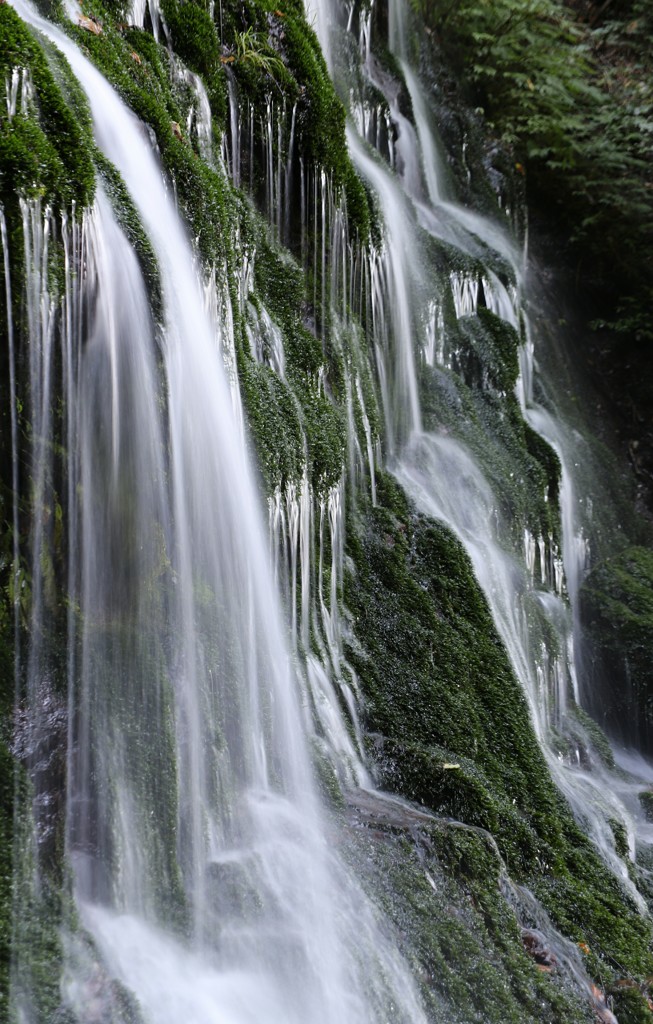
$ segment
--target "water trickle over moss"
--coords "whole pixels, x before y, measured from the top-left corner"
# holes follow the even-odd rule
[[[38,197],[61,208],[70,208],[74,200],[80,209],[92,202],[94,191],[93,146],[88,107],[65,61],[53,47],[40,43],[10,5],[0,4],[0,84],[10,81],[13,69],[25,69],[29,74],[33,87],[33,98],[29,101],[27,110],[23,110],[19,88],[16,114],[10,117],[5,103],[0,111],[0,200],[8,210],[12,210],[18,194],[28,199]]]
[[[588,946],[587,965],[595,977],[647,976],[652,963],[649,928],[573,820],[569,809],[555,788],[532,729],[527,705],[492,623],[487,605],[474,579],[468,558],[457,541],[443,526],[416,514],[393,479],[381,476],[378,483],[379,508],[368,510],[360,524],[350,523],[348,548],[354,567],[345,580],[345,601],[352,614],[354,630],[364,646],[354,643],[347,653],[363,687],[368,745],[381,784],[440,814],[490,831],[512,877],[533,889],[562,933]]]

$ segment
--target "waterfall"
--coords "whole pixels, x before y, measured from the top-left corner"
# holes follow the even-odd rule
[[[446,524],[465,546],[514,669],[528,700],[532,722],[554,779],[607,863],[641,909],[644,904],[616,850],[610,820],[621,822],[634,846],[634,833],[648,829],[634,796],[640,783],[633,779],[623,787],[597,763],[590,772],[560,753],[553,734],[566,729],[570,701],[580,701],[577,668],[578,589],[588,565],[588,543],[576,515],[583,501],[574,491],[573,432],[555,413],[532,400],[534,333],[529,321],[529,286],[525,251],[512,236],[509,226],[458,203],[454,198],[430,101],[416,68],[418,52],[413,17],[406,0],[388,0],[389,47],[411,102],[414,124],[404,115],[398,99],[402,84],[381,64],[369,43],[369,13],[358,18],[359,44],[356,49],[343,43],[344,34],[357,30],[351,6],[307,0],[306,6],[349,112],[348,142],[355,166],[377,195],[385,228],[381,255],[372,254],[372,277],[380,264],[385,287],[376,301],[372,337],[384,410],[389,468],[420,511]],[[537,541],[511,517],[504,517],[500,487],[509,491],[517,466],[496,485],[491,442],[485,448],[470,426],[425,422],[421,404],[425,387],[418,361],[421,350],[428,365],[465,375],[463,350],[454,331],[437,312],[451,302],[467,345],[473,338],[467,326],[478,312],[481,296],[484,306],[520,333],[520,373],[514,388],[525,420],[556,450],[562,465],[560,496],[562,539],[540,535]],[[450,296],[443,296],[441,280],[427,273],[429,237],[455,247],[469,267],[450,273]],[[388,108],[390,146],[373,135],[361,113],[380,92]],[[483,378],[480,386],[486,391],[497,385]],[[574,721],[571,734],[578,735],[580,726]],[[536,551],[540,572],[535,578]]]
[[[55,361],[62,368],[66,410],[69,623],[67,813],[65,842],[77,914],[96,951],[67,923],[64,1005],[84,1021],[92,1005],[123,1020],[110,975],[134,995],[144,1020],[162,1024],[257,1021],[337,1024],[391,1019],[412,1024],[425,1019],[408,968],[379,923],[377,912],[328,838],[338,827],[328,822],[316,792],[305,681],[289,649],[254,482],[229,383],[229,325],[205,281],[145,130],[69,37],[36,14],[26,0],[15,0],[15,10],[63,51],[89,100],[97,144],[122,175],[153,249],[163,298],[160,316],[152,314],[138,262],[102,189],[79,227],[64,222],[61,228],[67,258],[62,312],[48,282],[48,241],[55,228],[50,212],[24,203],[24,231],[34,432],[33,474],[37,508],[55,507],[54,424],[49,421]],[[33,598],[28,697],[42,703],[50,672],[44,620],[48,608],[45,515],[36,516],[31,546],[34,578],[42,588]],[[319,592],[323,619],[336,629],[336,585],[342,557],[341,498],[338,488],[329,493],[319,515],[320,550],[331,551],[331,593]],[[287,526],[293,561],[293,588],[307,571],[308,533],[289,494]],[[17,959],[12,999],[21,1021],[36,1021],[29,966]],[[310,670],[328,719],[336,707],[328,677],[315,660]],[[353,764],[360,758],[339,721],[331,723]],[[37,789],[31,811],[38,837],[42,816]],[[39,891],[38,858],[31,890]],[[300,631],[310,628],[305,608]]]
[[[481,214],[459,200],[415,49],[407,0],[388,0],[390,70],[375,51],[375,3],[307,0],[307,8],[348,111],[347,142],[378,219],[367,243],[351,236],[345,190],[331,170],[308,162],[299,148],[304,102],[268,94],[258,108],[240,96],[232,64],[226,64],[226,134],[214,144],[209,89],[175,54],[159,0],[132,0],[131,19],[170,47],[170,73],[187,106],[186,135],[244,217],[258,217],[240,190],[247,187],[262,216],[244,243],[237,227],[223,264],[204,265],[175,204],[177,183],[167,180],[148,131],[77,45],[24,0],[9,0],[23,20],[64,54],[90,105],[96,146],[124,183],[138,230],[131,231],[103,170],[92,209],[56,215],[37,199],[20,199],[22,233],[16,253],[0,206],[7,319],[13,502],[13,569],[17,678],[25,683],[16,710],[14,751],[19,760],[11,1011],[19,1024],[262,1024],[468,1024],[437,972],[462,955],[499,975],[489,906],[476,907],[473,889],[456,888],[435,837],[454,832],[479,845],[516,936],[507,963],[529,924],[558,955],[560,985],[588,997],[607,1023],[615,1019],[592,987],[578,946],[558,934],[536,897],[512,882],[491,834],[376,791],[369,749],[384,738],[364,736],[357,657],[366,643],[343,600],[345,573],[361,571],[349,558],[345,528],[380,513],[388,469],[422,517],[443,523],[465,548],[528,706],[533,730],[554,781],[632,901],[645,905],[616,846],[613,824],[624,826],[632,855],[641,825],[636,781],[581,758],[584,728],[569,717],[580,698],[576,642],[578,593],[589,559],[570,428],[540,396],[526,254],[510,216]],[[249,451],[255,429],[247,420],[246,374],[250,367],[289,401],[296,423],[295,463],[262,494]],[[553,447],[561,464],[560,482],[524,479],[523,465],[479,412],[485,402],[506,408]],[[257,290],[257,261],[285,243],[283,273],[305,273],[307,308],[296,338]],[[311,477],[307,420],[300,388],[342,414],[341,463]],[[19,372],[10,271],[22,258],[28,435],[21,454]],[[431,915],[420,885],[445,919],[442,961],[423,956],[417,918]],[[5,87],[10,119],[35,100],[30,75],[17,68]],[[19,649],[23,562],[29,557],[29,649]],[[61,961],[63,974],[48,980],[54,1008],[39,1004],[42,967]],[[298,385],[293,346],[313,344],[311,367]],[[514,374],[497,359],[492,330],[514,351]],[[625,767],[650,784],[651,769],[639,763]],[[19,485],[30,492],[30,513],[18,508]],[[474,1014],[483,1014],[483,992],[473,993]],[[462,767],[447,760],[436,765],[450,775]],[[61,900],[52,912],[51,877]],[[65,255],[54,273],[53,249]]]

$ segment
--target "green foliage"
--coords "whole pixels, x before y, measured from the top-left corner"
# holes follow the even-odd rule
[[[653,339],[648,312],[652,295],[653,239],[652,159],[653,155],[653,91],[651,87],[650,16],[640,4],[612,13],[616,3],[567,5],[560,0],[444,0],[412,2],[453,62],[470,77],[475,102],[483,107],[490,122],[514,151],[516,161],[528,168],[530,199],[557,215],[558,226],[571,244],[570,252],[595,303],[597,323],[644,340]]]
[[[251,63],[258,71],[263,71],[273,77],[273,72],[279,73],[284,67],[283,63],[279,58],[268,53],[267,41],[261,33],[256,33],[251,25],[245,31],[236,34],[236,48],[237,60]]]

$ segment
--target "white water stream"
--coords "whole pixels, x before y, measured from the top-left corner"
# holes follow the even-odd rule
[[[68,410],[67,449],[74,454],[68,476],[70,691],[67,842],[77,906],[109,972],[135,994],[147,1024],[420,1024],[425,1018],[409,971],[337,849],[339,833],[321,809],[313,782],[311,706],[346,784],[370,785],[362,763],[355,688],[339,679],[340,631],[336,585],[342,570],[343,494],[334,486],[313,509],[307,482],[274,495],[270,503],[271,559],[245,446],[233,376],[233,344],[215,276],[207,286],[144,128],[66,35],[39,17],[25,0],[11,0],[18,12],[63,50],[90,101],[98,145],[121,172],[156,254],[163,298],[162,323],[154,322],[137,260],[102,190],[81,227],[62,227],[69,254],[61,357]],[[548,744],[549,729],[563,718],[575,684],[570,616],[564,600],[560,558],[547,538],[511,539],[482,465],[460,439],[424,428],[418,375],[423,351],[431,365],[445,360],[441,301],[420,261],[420,230],[477,257],[489,248],[511,264],[517,283],[512,291],[489,269],[486,276],[451,275],[452,301],[461,320],[477,311],[480,288],[493,311],[517,327],[524,284],[521,254],[504,228],[454,202],[446,180],[427,96],[409,60],[404,0],[390,0],[391,45],[402,67],[413,108],[414,126],[398,109],[396,87],[374,62],[368,20],[363,19],[359,49],[364,72],[387,99],[392,130],[391,167],[349,123],[348,140],[356,167],[378,196],[386,227],[385,246],[368,260],[376,358],[391,468],[420,509],[448,524],[464,543],[531,708],[533,723],[556,780],[613,870],[630,886],[607,819],[623,820],[633,845],[638,820],[634,784],[612,792],[600,769],[560,762]],[[53,388],[55,321],[42,252],[53,223],[38,207],[25,206],[25,238],[38,242],[27,266],[36,437],[34,463],[44,505],[52,468],[47,415]],[[566,588],[574,604],[586,550],[575,526],[565,426],[531,400],[532,352],[525,346],[520,387],[525,417],[556,447],[564,463],[562,499]],[[346,225],[325,181],[302,170],[302,208],[322,223],[322,252],[312,254],[326,297],[326,225],[338,259],[331,296],[353,294],[355,254],[346,248]],[[295,115],[268,106],[263,127],[267,147],[266,208],[279,237],[288,232],[283,197],[290,193]],[[71,934],[63,990],[67,1005],[87,1024],[110,1012],[111,993],[98,988],[97,964]],[[252,354],[284,376],[283,342],[264,309],[251,333]],[[353,372],[347,384],[365,422],[365,453],[350,436],[350,480],[366,466],[374,496],[374,446],[359,379]],[[307,5],[333,67],[332,29],[340,13],[335,1],[311,0]],[[548,616],[561,642],[555,655],[532,647],[529,615]],[[291,638],[306,651],[308,689],[287,645],[277,586],[288,588]],[[193,128],[211,159],[211,133],[203,90],[178,70],[196,96]],[[231,90],[231,176],[241,179],[239,110]],[[28,985],[17,976],[13,998],[25,1024],[34,1020]],[[35,697],[43,681],[45,654],[35,642],[28,674]],[[315,599],[325,640],[319,657],[308,651]],[[141,24],[148,6],[155,34],[161,29],[155,0],[135,0],[134,15]],[[32,633],[38,639],[48,595],[35,593]],[[319,537],[319,593],[310,596],[311,552]],[[334,677],[352,711],[353,735],[344,727]],[[273,160],[274,141],[287,133],[290,156]],[[330,557],[330,593],[321,592],[322,559]],[[42,548],[37,522],[31,544],[37,566]]]
[[[390,468],[420,510],[448,525],[466,548],[500,634],[528,700],[534,729],[556,782],[603,857],[643,911],[644,904],[616,851],[609,818],[624,824],[633,850],[636,835],[647,831],[632,795],[640,785],[635,780],[621,788],[597,760],[589,771],[578,759],[561,756],[552,740],[552,729],[565,728],[569,698],[579,699],[574,653],[574,634],[579,586],[587,566],[588,547],[577,517],[579,498],[574,494],[573,433],[553,412],[533,402],[533,341],[528,323],[525,255],[504,226],[453,200],[431,102],[413,63],[414,30],[407,0],[388,1],[389,46],[402,71],[413,113],[414,125],[400,110],[398,82],[379,63],[369,45],[369,15],[360,14],[359,63],[347,66],[354,49],[343,44],[343,32],[353,30],[352,8],[333,0],[307,0],[306,5],[335,78],[343,83],[342,97],[351,107],[347,139],[355,166],[377,194],[385,225],[384,250],[377,257],[389,282],[392,330],[374,328],[380,386],[384,404]],[[520,353],[521,372],[517,390],[525,420],[554,447],[562,462],[561,505],[563,549],[560,553],[551,538],[515,540],[510,522],[502,521],[500,494],[494,492],[482,463],[464,438],[451,437],[448,428],[424,430],[422,422],[419,374],[420,349],[429,364],[452,369],[444,321],[437,316],[442,303],[441,282],[428,280],[422,255],[422,231],[456,247],[471,257],[500,256],[512,269],[516,285],[506,287],[488,267],[482,279],[462,272],[450,275],[453,303],[459,320],[476,313],[482,284],[485,305],[519,331],[521,321],[527,323]],[[376,151],[360,112],[368,108],[365,90],[370,86],[385,97],[393,129],[388,164]],[[556,640],[552,648],[533,637],[532,622],[547,621]],[[577,735],[583,731],[576,722],[572,731]],[[535,575],[535,560],[539,559],[539,579]]]
[[[83,272],[83,286],[63,337],[64,386],[69,400],[69,452],[71,634],[80,633],[79,654],[69,661],[70,726],[66,841],[80,918],[98,945],[106,970],[135,994],[146,1024],[333,1024],[424,1020],[413,980],[363,892],[337,853],[313,784],[308,697],[289,652],[252,476],[225,372],[228,326],[215,315],[220,303],[207,303],[198,265],[144,127],[65,34],[40,17],[25,0],[13,0],[18,13],[63,51],[89,99],[97,143],[122,175],[156,254],[163,298],[162,323],[153,321],[138,263],[102,192],[70,245],[67,291]],[[42,318],[29,332],[34,359],[30,383],[45,414],[51,405],[55,307],[45,291],[46,255],[36,261],[41,277],[31,274],[30,312]],[[71,937],[64,996],[84,1024],[107,1014],[111,990],[98,992],[98,967]],[[28,984],[18,968],[13,997],[22,1021],[34,1019]],[[39,478],[49,479],[50,424],[36,420],[43,456]],[[43,676],[36,643],[30,678],[35,693]],[[51,220],[45,216],[45,235],[37,222],[30,236],[47,240]],[[336,507],[327,510],[335,528]]]

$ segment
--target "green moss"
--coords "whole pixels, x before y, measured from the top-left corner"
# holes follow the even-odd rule
[[[557,510],[559,506],[559,493],[562,470],[559,457],[552,447],[526,423],[524,423],[523,430],[525,444],[529,454],[543,470],[545,492],[552,507]],[[558,536],[559,530],[554,528],[553,534]]]
[[[30,1017],[38,1024],[45,1024],[55,1018],[60,1004],[59,967],[63,963],[62,926],[70,921],[71,901],[64,889],[61,878],[55,878],[46,870],[40,870],[37,883],[36,851],[34,841],[34,823],[31,812],[33,794],[25,772],[21,767],[17,776],[16,801],[14,812],[14,842],[15,868],[12,879],[11,948],[12,969],[12,999],[29,1007]],[[20,907],[20,913],[15,912],[15,907]]]
[[[326,368],[328,380],[332,379],[334,366],[329,366],[321,345],[302,320],[306,282],[299,265],[284,252],[272,246],[261,229],[250,226],[256,237],[255,281],[258,294],[282,332],[286,359],[286,383],[281,383],[271,372],[256,368],[246,368],[245,398],[257,444],[260,460],[264,462],[264,476],[273,486],[290,476],[298,479],[305,462],[314,488],[319,491],[337,483],[342,473],[346,449],[346,429],[341,413],[327,397],[322,373]],[[267,376],[267,383],[258,394],[252,388],[256,378],[261,385]],[[270,404],[266,404],[274,392],[275,398]]]
[[[644,992],[638,990],[637,986],[629,979],[623,979],[623,984],[614,986],[609,989],[609,995],[612,1001],[614,1012],[620,1024],[650,1024],[651,1018],[651,1003]]]
[[[401,515],[401,502],[394,493],[397,486],[384,477],[379,481],[380,507],[369,513],[366,534],[350,541],[357,572],[346,581],[345,600],[355,617],[357,635],[366,637],[366,658],[350,653],[365,684],[367,724],[372,733],[379,732],[419,755],[420,743],[428,750],[437,747],[432,765],[471,759],[466,770],[437,774],[436,793],[461,793],[460,802],[468,801],[480,816],[474,823],[490,828],[488,815],[493,815],[494,832],[500,815],[492,790],[525,803],[521,811],[541,800],[554,817],[555,806],[544,761],[532,737],[527,706],[493,627],[487,605],[473,577],[469,561],[458,541],[443,526],[405,512]],[[415,781],[420,773],[415,768],[411,795],[432,805],[424,792],[418,793]],[[437,807],[446,814],[447,797]],[[394,515],[386,507],[388,491]],[[515,843],[514,857],[521,856]]]
[[[341,786],[336,772],[327,751],[325,751],[316,739],[312,746],[312,754],[314,770],[317,783],[325,803],[335,809],[342,810],[345,804]]]
[[[594,569],[584,588],[587,599],[591,601],[597,617],[602,619],[602,626],[612,621],[614,632],[606,641],[620,647],[625,647],[628,653],[636,657],[638,652],[647,653],[653,637],[653,553],[650,549],[633,547],[628,549]]]
[[[9,210],[15,205],[17,194],[29,198],[40,196],[47,202],[69,209],[74,200],[80,209],[91,202],[94,193],[93,146],[88,108],[63,58],[49,45],[41,46],[10,5],[4,3],[0,8],[0,81],[10,79],[13,68],[27,68],[33,84],[34,98],[27,111],[20,111],[10,120],[5,105],[0,113],[0,200]]]
[[[533,733],[527,706],[460,543],[443,527],[413,512],[395,482],[382,475],[378,482],[379,507],[368,511],[355,533],[350,527],[348,549],[356,568],[345,580],[345,601],[352,614],[355,633],[364,643],[364,651],[355,645],[347,652],[365,694],[365,722],[380,784],[438,812],[491,832],[512,876],[532,888],[562,932],[592,949],[591,970],[614,975],[614,963],[643,979],[652,965],[649,927],[602,864],[551,781],[548,768]]]
[[[367,828],[355,830],[358,857],[373,865],[369,888],[396,929],[395,939],[416,977],[429,1018],[439,1024],[531,1024],[535,1022],[578,1024],[592,1019],[589,1009],[564,975],[542,973],[524,949],[519,917],[505,896],[502,865],[490,836],[480,831],[420,817],[410,810],[391,810],[382,804],[370,810],[364,820]]]
[[[653,550],[640,547],[629,547],[594,568],[584,583],[581,594],[583,620],[592,639],[594,660],[603,659],[603,667],[596,665],[596,688],[600,689],[603,713],[609,721],[622,723],[624,738],[629,742],[635,741],[650,749],[653,732],[653,676],[651,671],[653,646]]]
[[[590,738],[593,748],[606,767],[610,769],[615,769],[615,764],[614,753],[607,737],[603,731],[591,717],[578,705],[572,704],[570,710],[570,715],[579,722],[584,732]]]
[[[288,390],[271,369],[243,360],[240,372],[241,391],[247,414],[247,419],[262,476],[265,491],[270,495],[276,486],[282,485],[289,480],[300,480],[304,466],[302,428],[297,408]]]
[[[219,68],[219,42],[215,25],[206,9],[195,2],[180,3],[176,0],[163,0],[161,10],[168,29],[173,50],[194,72],[209,76]]]
[[[627,830],[623,822],[611,817],[608,822],[614,838],[616,852],[621,858],[629,858],[629,847]]]

